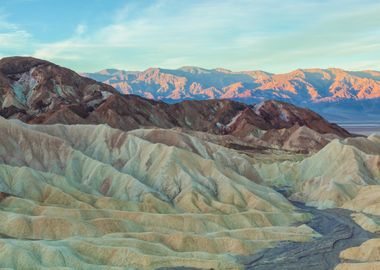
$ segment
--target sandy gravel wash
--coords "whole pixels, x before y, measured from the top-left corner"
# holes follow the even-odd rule
[[[364,230],[351,219],[351,211],[340,209],[334,209],[320,210],[297,203],[297,207],[302,209],[307,212],[313,214],[313,219],[306,224],[322,235],[321,237],[308,242],[301,243],[289,242],[284,242],[276,247],[262,251],[252,256],[241,257],[241,262],[245,263],[246,269],[264,270],[265,269],[306,269],[319,270],[332,269],[342,261],[339,255],[343,250],[342,254],[349,253],[345,249],[357,246],[369,239],[379,236]],[[347,269],[340,266],[335,269]]]

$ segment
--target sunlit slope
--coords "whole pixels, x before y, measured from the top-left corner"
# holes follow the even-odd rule
[[[340,258],[345,261],[345,262],[338,265],[334,270],[361,270],[365,269],[371,270],[375,270],[380,268],[380,239],[371,239],[365,242],[359,246],[350,248],[345,250],[340,253]]]
[[[254,165],[264,184],[285,190],[291,199],[301,201],[320,208],[338,207],[353,210],[352,217],[356,223],[369,232],[380,233],[380,136],[372,135],[368,137],[347,138],[343,140],[335,139],[318,152],[298,162],[284,161],[286,162],[258,163]],[[340,256],[341,262],[335,270],[380,269],[380,239],[370,239],[358,247],[352,247],[341,252]]]
[[[333,207],[341,207],[350,208],[348,203],[362,192],[363,186],[380,184],[380,137],[376,136],[370,136],[367,138],[350,138],[342,140],[335,139],[317,153],[299,162],[275,162],[271,164],[256,164],[255,167],[260,176],[269,185],[288,189],[292,199],[303,201],[310,205],[314,205],[320,208]]]
[[[179,134],[170,145],[144,139],[144,132],[127,133],[104,126],[74,125],[30,126],[17,122],[0,119],[0,236],[0,266],[21,269],[33,269],[65,267],[76,269],[151,269],[168,266],[185,266],[220,269],[238,269],[242,267],[235,262],[234,254],[251,254],[263,248],[274,245],[278,240],[306,241],[317,234],[305,225],[298,226],[309,217],[301,214],[281,195],[272,189],[258,184],[261,180],[249,164],[249,158],[235,151]],[[181,142],[183,136],[192,142]]]

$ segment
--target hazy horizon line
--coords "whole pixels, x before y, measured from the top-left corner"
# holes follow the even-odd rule
[[[236,70],[224,67],[204,67],[196,65],[185,65],[174,68],[158,66],[153,65],[146,68],[141,69],[110,67],[108,67],[92,71],[80,71],[67,65],[63,65],[53,61],[41,58],[36,57],[32,55],[10,55],[8,56],[0,56],[0,61],[4,58],[25,57],[37,59],[49,62],[62,67],[68,68],[74,71],[79,74],[86,73],[98,73],[102,71],[109,70],[114,70],[132,72],[144,72],[150,69],[171,70],[179,70],[187,68],[194,68],[201,69],[209,71],[215,71],[224,70],[227,72],[233,73],[254,72],[262,72],[270,74],[287,74],[299,70],[332,70],[337,69],[335,70],[340,70],[348,72],[363,72],[367,71],[372,72],[380,72],[380,70],[372,69],[350,69],[338,67],[306,67],[304,68],[300,67],[295,69],[291,69],[287,71],[277,72],[273,72],[262,69],[256,69]]]

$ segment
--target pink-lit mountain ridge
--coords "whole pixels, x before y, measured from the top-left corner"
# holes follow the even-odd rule
[[[263,100],[274,99],[288,102],[312,109],[333,121],[376,120],[380,112],[380,71],[348,71],[336,68],[322,69],[298,69],[289,73],[279,74],[274,74],[262,71],[250,71],[234,72],[224,69],[205,69],[197,67],[183,67],[175,70],[156,68],[150,68],[144,71],[126,71],[114,69],[107,69],[94,73],[83,73],[83,75],[112,86],[119,91],[126,94],[136,94],[151,99],[162,100],[170,103],[174,103],[188,99],[202,100],[207,99],[231,99],[246,103],[257,103]]]
[[[224,69],[206,69],[195,67],[184,67],[174,70],[155,68],[151,68],[141,72],[132,72],[113,69],[108,69],[93,73],[85,73],[86,76],[111,85],[122,93],[129,94],[136,94],[147,98],[177,101],[185,99],[228,99],[257,100],[271,98],[282,99],[299,103],[306,103],[333,102],[341,100],[363,100],[380,98],[380,72],[374,71],[348,71],[333,68],[325,69],[298,69],[289,73],[279,74],[274,74],[262,71],[250,71],[234,72]]]

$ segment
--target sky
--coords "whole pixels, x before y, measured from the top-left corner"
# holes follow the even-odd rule
[[[27,55],[48,60],[79,72],[92,72],[107,68],[115,68],[129,70],[144,70],[150,67],[177,68],[184,66],[198,66],[206,68],[226,68],[234,71],[251,70],[263,70],[276,73],[286,72],[299,68],[321,68],[334,67],[352,70],[380,70],[380,1],[375,0],[193,0],[17,0],[0,0],[0,57],[19,55]]]

